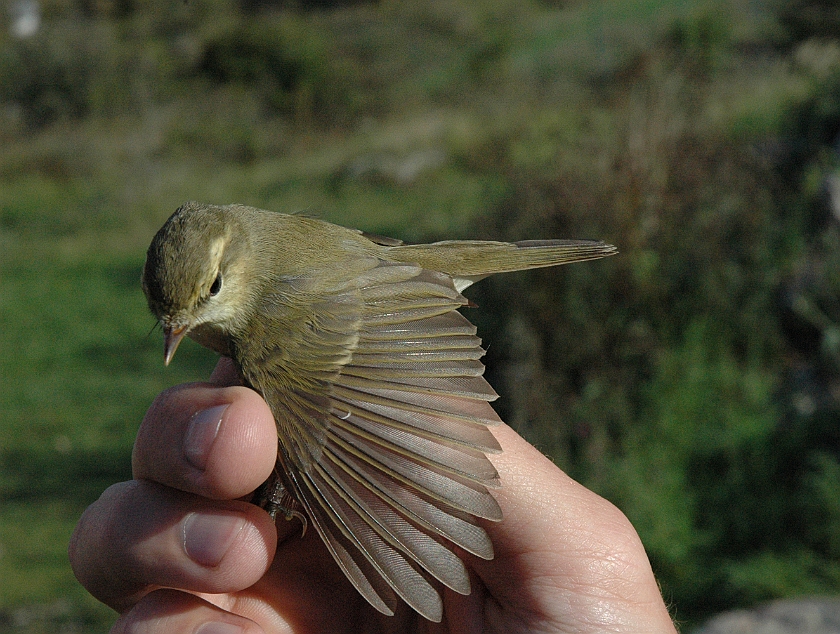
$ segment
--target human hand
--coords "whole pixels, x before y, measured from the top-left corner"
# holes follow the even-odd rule
[[[230,361],[222,358],[209,383],[185,384],[162,393],[150,408],[139,430],[133,453],[133,480],[110,487],[82,516],[70,544],[70,560],[77,577],[93,595],[120,613],[112,634],[157,634],[177,632],[204,634],[315,632],[635,632],[649,634],[675,632],[639,538],[626,517],[613,505],[575,482],[506,425],[493,430],[505,452],[490,456],[504,484],[495,494],[505,516],[501,523],[482,522],[494,544],[495,558],[488,562],[463,553],[472,580],[472,593],[466,597],[444,588],[444,620],[440,625],[428,622],[403,604],[393,618],[379,614],[359,595],[335,563],[313,529],[300,538],[300,522],[278,520],[277,527],[263,510],[242,500],[272,472],[278,446],[272,414],[257,393],[237,385],[238,378]]]

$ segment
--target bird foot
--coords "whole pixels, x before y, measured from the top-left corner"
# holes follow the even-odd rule
[[[291,495],[275,473],[270,478],[254,492],[252,502],[265,510],[276,523],[279,513],[288,521],[296,518],[300,520],[302,524],[301,539],[305,536],[308,526],[308,520],[297,500]]]

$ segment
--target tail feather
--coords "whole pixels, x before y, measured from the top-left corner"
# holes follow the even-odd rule
[[[560,265],[574,262],[598,259],[618,253],[616,246],[593,240],[526,240],[512,243],[481,241],[446,241],[429,244],[396,246],[389,249],[389,254],[399,261],[415,263],[427,269],[446,273],[455,279],[458,292],[482,278],[493,274]]]
[[[513,243],[526,265],[522,268],[535,268],[598,259],[617,254],[619,250],[614,246],[601,241],[589,240],[526,240]]]

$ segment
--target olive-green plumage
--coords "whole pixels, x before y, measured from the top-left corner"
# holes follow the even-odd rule
[[[154,237],[147,254],[142,283],[150,308],[164,328],[167,364],[184,335],[234,360],[246,384],[262,394],[275,416],[279,440],[276,480],[264,504],[296,514],[299,507],[358,591],[379,611],[392,615],[399,596],[427,619],[441,621],[443,607],[435,580],[465,595],[471,590],[463,562],[451,552],[452,544],[487,560],[493,557],[492,543],[475,519],[501,520],[501,511],[488,489],[499,486],[498,475],[485,454],[501,451],[488,427],[501,422],[488,402],[498,397],[483,377],[482,352],[474,327],[456,310],[468,303],[460,292],[472,283],[491,274],[600,258],[617,252],[603,242],[554,240],[514,242],[449,241],[423,245],[407,245],[311,218],[270,212],[240,205],[218,206],[188,203],[175,212]]]

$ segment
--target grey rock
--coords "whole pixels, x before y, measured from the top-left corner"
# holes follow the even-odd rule
[[[812,598],[778,600],[754,608],[722,613],[712,618],[699,628],[694,630],[692,634],[840,634],[840,597],[816,597]]]

